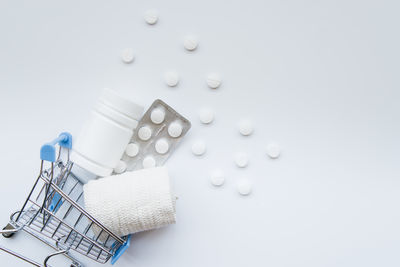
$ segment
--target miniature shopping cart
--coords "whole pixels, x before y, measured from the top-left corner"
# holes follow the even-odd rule
[[[63,133],[52,142],[43,145],[40,152],[41,162],[40,172],[22,208],[11,215],[9,224],[0,232],[4,237],[9,238],[19,231],[23,230],[56,250],[53,254],[46,257],[42,264],[20,254],[1,246],[0,249],[36,266],[48,266],[49,259],[56,255],[64,255],[72,261],[71,267],[79,267],[83,265],[74,257],[80,254],[101,263],[106,263],[111,257],[111,263],[115,262],[130,245],[130,236],[124,237],[119,237],[86,212],[83,206],[83,185],[72,171],[73,164],[69,159],[69,152],[72,146],[72,136],[68,133]],[[59,147],[57,154],[56,147],[57,143]],[[45,168],[47,164],[51,165]]]

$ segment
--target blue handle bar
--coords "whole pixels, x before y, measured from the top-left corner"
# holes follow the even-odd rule
[[[40,156],[41,160],[52,162],[56,162],[56,153],[55,144],[59,144],[60,147],[65,147],[63,148],[71,149],[72,147],[72,136],[71,134],[67,132],[62,132],[57,138],[50,142],[43,145],[40,150]]]

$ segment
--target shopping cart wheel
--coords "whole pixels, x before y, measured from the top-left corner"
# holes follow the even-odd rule
[[[10,232],[8,233],[2,233],[3,237],[7,238],[11,238],[15,233],[16,232]],[[7,226],[2,229],[5,230],[15,230],[15,226],[14,228],[11,224],[7,224]]]

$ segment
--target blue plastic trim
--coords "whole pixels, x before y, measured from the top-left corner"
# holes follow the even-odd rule
[[[112,256],[111,261],[112,266],[122,255],[125,251],[129,248],[131,239],[131,235],[128,235],[127,238],[126,242],[118,248],[114,255]]]
[[[40,156],[41,160],[52,162],[55,162],[56,158],[56,151],[55,146],[57,143],[62,147],[66,147],[64,148],[71,149],[72,147],[72,138],[71,134],[67,132],[63,132],[55,139],[51,142],[45,144],[41,147],[40,152]]]
[[[57,211],[61,206],[63,202],[63,201],[59,200],[61,199],[61,195],[59,193],[55,192],[54,196],[51,203],[49,210],[53,212],[57,212]],[[57,204],[58,202],[58,206]]]

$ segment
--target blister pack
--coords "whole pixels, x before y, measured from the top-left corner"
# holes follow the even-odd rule
[[[120,169],[116,168],[113,172],[120,173],[126,170],[130,171],[144,168],[148,168],[163,165],[175,148],[191,127],[190,121],[185,118],[164,102],[159,99],[155,101],[145,113],[139,122],[131,140],[127,147],[125,152],[121,160]]]

